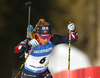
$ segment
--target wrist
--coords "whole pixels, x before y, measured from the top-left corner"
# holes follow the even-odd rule
[[[33,45],[31,44],[29,40],[28,45],[31,46]]]

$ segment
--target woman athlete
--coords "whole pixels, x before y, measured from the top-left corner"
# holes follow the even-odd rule
[[[49,60],[50,55],[54,46],[55,45],[63,43],[69,43],[69,36],[52,35],[51,34],[51,29],[50,24],[43,19],[40,19],[38,23],[36,24],[35,28],[30,34],[30,38],[25,39],[24,41],[20,42],[20,44],[15,47],[15,53],[19,53],[20,52],[25,51],[25,53],[28,53],[30,52],[32,46],[33,47],[35,48],[31,51],[31,52],[28,58],[25,63],[22,73],[22,78],[53,78],[48,68]],[[75,27],[75,25],[71,23],[71,24],[68,25],[68,29],[71,30],[71,42],[73,42],[77,41],[78,37]],[[25,58],[28,55],[26,54]]]

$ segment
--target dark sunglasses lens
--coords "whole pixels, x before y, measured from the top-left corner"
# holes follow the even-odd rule
[[[45,39],[47,38],[48,39],[52,38],[50,37],[52,36],[40,36],[40,38]]]

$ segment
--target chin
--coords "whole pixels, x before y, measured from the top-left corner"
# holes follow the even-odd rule
[[[47,44],[47,42],[44,42],[43,45]]]

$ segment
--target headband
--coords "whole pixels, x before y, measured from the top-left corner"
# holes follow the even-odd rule
[[[42,26],[37,26],[37,33],[42,34],[51,34],[51,27],[48,25],[44,25]]]

